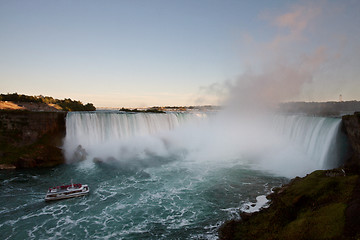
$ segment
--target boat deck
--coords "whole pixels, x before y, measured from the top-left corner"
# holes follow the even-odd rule
[[[89,191],[89,187],[86,185],[76,184],[72,184],[70,185],[66,185],[54,187],[49,189],[45,197],[45,201],[56,200],[64,199],[86,195]]]

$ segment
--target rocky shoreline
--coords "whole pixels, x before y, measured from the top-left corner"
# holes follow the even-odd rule
[[[221,226],[219,230],[219,238],[223,240],[228,239],[339,239],[358,239],[360,231],[359,224],[360,209],[358,204],[359,198],[359,176],[356,172],[347,174],[345,170],[340,168],[332,170],[316,171],[303,178],[295,178],[289,183],[280,188],[274,190],[274,192],[267,197],[272,201],[270,207],[254,213],[241,213],[241,220],[232,220],[228,221]]]

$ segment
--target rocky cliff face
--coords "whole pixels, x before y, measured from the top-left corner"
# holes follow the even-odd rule
[[[65,124],[66,112],[41,112],[19,111],[0,111],[0,162],[4,168],[16,166],[18,168],[53,166],[65,162],[60,146],[62,145],[62,139],[64,138],[66,130]]]
[[[342,117],[343,125],[344,123],[344,128],[353,151],[353,155],[352,155],[351,159],[348,160],[347,165],[350,165],[355,167],[360,168],[360,112],[358,112],[353,115],[347,115]]]

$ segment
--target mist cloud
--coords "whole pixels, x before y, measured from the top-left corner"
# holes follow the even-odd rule
[[[295,5],[288,8],[285,12],[277,13],[265,12],[260,14],[259,17],[266,22],[273,32],[273,37],[264,41],[259,41],[249,33],[243,33],[244,38],[242,43],[244,51],[243,55],[245,70],[235,78],[224,82],[218,82],[206,87],[200,88],[203,95],[212,95],[220,102],[233,108],[240,109],[268,108],[276,105],[280,102],[297,100],[303,95],[304,87],[312,85],[317,76],[324,70],[324,66],[332,64],[328,64],[338,58],[339,51],[331,47],[332,40],[320,41],[325,39],[320,38],[315,42],[313,38],[321,28],[321,24],[328,18],[323,14],[330,11],[326,7],[326,2],[316,3],[306,3],[302,5]]]
[[[305,55],[293,62],[275,62],[264,67],[261,72],[255,72],[250,70],[237,78],[235,84],[231,88],[229,97],[227,100],[227,105],[245,110],[260,108],[262,110],[265,108],[271,108],[275,106],[280,102],[285,101],[299,95],[304,84],[311,82],[316,71],[327,58],[325,48],[321,47],[314,51],[311,55]]]

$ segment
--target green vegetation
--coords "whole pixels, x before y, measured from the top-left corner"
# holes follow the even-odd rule
[[[221,109],[222,108],[218,106],[214,106],[207,105],[203,106],[155,106],[148,108],[144,110],[124,108],[121,108],[120,111],[134,113],[157,113],[176,112],[183,112],[191,110],[200,111],[217,111]]]
[[[0,94],[0,101],[9,101],[17,103],[26,102],[40,103],[51,104],[56,104],[60,106],[64,111],[95,111],[96,109],[92,103],[88,103],[84,105],[81,101],[72,100],[69,98],[61,100],[52,98],[53,97],[38,95],[40,96],[30,96],[21,94],[13,93],[11,94]]]
[[[58,100],[57,104],[62,107],[63,110],[68,111],[95,111],[96,109],[92,103],[88,103],[85,105],[84,105],[79,101],[77,101],[69,99],[65,99],[63,100]]]
[[[253,214],[249,216],[242,214],[243,220],[232,220],[225,223],[219,231],[220,239],[299,239],[348,239],[343,235],[344,231],[346,215],[346,209],[352,197],[353,191],[359,175],[344,176],[342,170],[333,170],[331,171],[316,171],[302,179],[296,178],[286,186],[276,189],[274,193],[269,196],[272,202],[269,208]]]
[[[157,107],[154,107],[144,110],[133,109],[121,108],[120,111],[134,113],[167,113],[163,111],[162,112],[161,108]]]
[[[40,99],[35,98],[35,97],[23,95],[19,95],[16,93],[12,93],[14,94],[6,94],[8,95],[2,94],[0,96],[0,100],[3,101],[23,102],[40,102]]]

